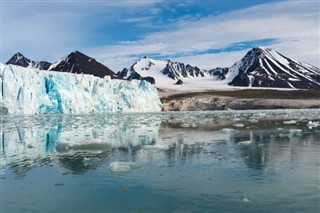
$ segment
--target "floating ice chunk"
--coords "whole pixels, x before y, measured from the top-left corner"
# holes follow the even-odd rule
[[[319,126],[320,126],[320,123],[318,122],[309,121],[307,125],[310,129],[315,128]]]
[[[291,135],[289,134],[281,133],[277,136],[283,138],[288,137]]]
[[[249,120],[250,123],[258,123],[258,120],[254,119]]]
[[[238,142],[238,145],[249,145],[253,142],[249,140],[247,141],[242,141]]]
[[[244,124],[239,123],[237,124],[233,124],[233,126],[241,128],[245,126]]]
[[[298,122],[294,120],[288,120],[290,121],[285,121],[282,123],[287,124],[296,124]]]
[[[250,202],[252,201],[248,198],[246,197],[242,197],[239,199],[243,202]]]
[[[190,124],[181,124],[180,127],[185,128],[189,128],[190,126]]]
[[[113,174],[126,174],[130,172],[133,169],[141,167],[142,166],[138,163],[134,162],[124,162],[116,161],[111,163],[110,162],[109,169]]]
[[[145,145],[144,144],[143,149],[148,150],[166,150],[170,149],[170,146],[166,144],[156,144],[154,145]]]
[[[234,129],[228,128],[224,128],[220,131],[223,133],[227,134],[234,133],[238,133],[239,131]]]
[[[192,128],[196,128],[197,126],[197,125],[193,123],[191,126]]]
[[[302,132],[302,130],[300,129],[290,129],[289,131],[291,135],[293,135],[300,136]]]

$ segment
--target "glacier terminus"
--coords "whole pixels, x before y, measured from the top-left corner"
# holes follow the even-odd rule
[[[154,112],[161,111],[162,105],[158,96],[156,88],[152,87],[147,81],[130,81],[111,79],[109,75],[101,78],[92,75],[57,72],[45,72],[37,69],[20,67],[20,66],[0,64],[0,114],[71,114],[92,113],[115,112]]]

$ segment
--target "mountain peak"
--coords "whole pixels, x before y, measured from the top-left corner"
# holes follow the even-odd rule
[[[265,87],[293,88],[314,89],[320,87],[320,80],[319,69],[307,65],[286,57],[270,48],[259,47],[255,47],[248,52],[240,61],[235,63],[230,69],[230,73],[225,76],[234,79],[228,84],[232,86],[242,86]]]
[[[25,56],[21,53],[19,52],[18,52],[14,54],[14,56],[23,57]]]
[[[168,59],[164,60],[159,60],[150,58],[145,56],[132,65],[129,69],[124,69],[117,74],[117,75],[129,80],[135,79],[142,80],[146,80],[153,84],[163,84],[168,83],[173,85],[179,80],[183,80],[187,78],[193,78],[204,77],[204,72],[199,69],[198,67],[194,67],[190,65],[178,62],[173,62]]]
[[[6,64],[10,64],[25,67],[30,67],[42,70],[44,70],[48,69],[51,64],[51,63],[44,61],[33,61],[28,58],[25,57],[22,53],[18,52],[12,56],[6,63]]]
[[[65,72],[68,72],[81,74],[81,73],[94,75],[95,76],[102,77],[102,78],[107,75],[111,76],[111,78],[117,78],[114,72],[104,65],[98,62],[94,59],[86,55],[79,51],[76,51],[72,52],[66,57],[57,62],[50,67],[49,70]]]

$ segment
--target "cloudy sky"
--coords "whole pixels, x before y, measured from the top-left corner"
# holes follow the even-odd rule
[[[255,46],[271,47],[283,54],[300,61],[320,67],[320,4],[318,0],[201,0],[95,0],[91,1],[77,0],[1,0],[1,63],[5,62],[15,53],[19,51],[29,58],[35,60],[47,60],[53,62],[73,51],[78,50],[96,59],[115,71],[131,65],[138,59],[146,55],[158,59],[169,59],[188,63],[206,69],[221,66],[231,66],[233,62],[238,60],[251,48]]]

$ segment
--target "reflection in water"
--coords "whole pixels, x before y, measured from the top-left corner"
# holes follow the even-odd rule
[[[146,150],[152,148],[161,150],[160,146],[164,149],[162,159],[172,166],[176,160],[186,163],[194,158],[198,158],[207,153],[214,153],[222,156],[238,151],[249,168],[260,170],[267,166],[269,161],[274,162],[276,158],[284,155],[285,150],[281,149],[284,145],[289,146],[294,153],[297,145],[295,142],[303,141],[304,144],[314,143],[319,140],[319,132],[315,129],[307,129],[308,113],[303,117],[299,116],[300,121],[292,126],[284,125],[282,120],[289,115],[283,113],[274,118],[274,111],[268,115],[265,111],[259,114],[255,113],[217,115],[217,113],[137,114],[123,114],[72,116],[57,116],[59,115],[24,117],[8,117],[3,119],[1,131],[2,157],[5,165],[9,165],[20,174],[22,169],[27,171],[32,167],[38,166],[39,158],[48,163],[48,159],[58,160],[60,165],[76,172],[86,171],[92,165],[85,165],[83,159],[93,157],[100,159],[107,158],[111,155],[121,156],[124,160],[147,161],[145,154]],[[291,128],[301,128],[299,134],[292,133]],[[310,111],[309,115],[314,118],[314,113],[320,111]],[[236,128],[234,124],[240,124],[245,127]],[[259,124],[255,121],[250,121],[254,119],[259,119]]]
[[[226,204],[236,197],[241,197],[240,201],[252,201],[243,192],[251,193],[258,200],[266,197],[269,203],[289,195],[300,197],[299,189],[305,193],[308,205],[315,208],[318,201],[315,190],[308,191],[318,184],[317,173],[320,144],[320,127],[311,128],[307,126],[308,121],[320,117],[320,110],[282,110],[277,111],[203,112],[142,114],[116,114],[74,115],[70,116],[54,115],[22,117],[7,116],[1,117],[0,135],[1,141],[1,174],[6,179],[28,180],[28,176],[39,179],[37,172],[42,171],[40,177],[47,172],[52,176],[57,176],[57,171],[64,169],[63,173],[85,178],[78,181],[86,181],[85,187],[98,202],[100,195],[97,186],[107,191],[113,190],[111,183],[117,184],[123,180],[135,187],[143,187],[135,193],[151,193],[149,202],[158,205],[163,196],[182,202],[180,206],[173,208],[171,201],[165,200],[168,206],[161,211],[189,211],[190,205],[194,211],[205,211]],[[115,161],[139,163],[142,167],[134,170],[125,176],[118,177],[108,173],[108,166]],[[63,179],[67,183],[53,182],[52,186],[63,186],[72,185],[76,179],[69,179],[66,174]],[[273,184],[281,197],[272,197],[267,184]],[[18,212],[27,206],[22,205],[16,208],[5,207],[12,212]],[[250,188],[258,183],[262,194]],[[76,186],[66,191],[70,193],[83,189]],[[296,182],[302,176],[308,185],[300,184]],[[286,188],[293,184],[297,185],[297,191]],[[77,212],[78,210],[65,207],[65,211]],[[117,212],[116,203],[121,201],[117,200],[113,202],[116,209],[108,209]],[[12,188],[15,183],[8,181],[7,185]],[[126,186],[120,186],[125,192],[130,189]],[[235,210],[239,210],[238,203],[233,203]],[[279,208],[288,209],[284,202]],[[43,202],[43,210],[49,206]],[[287,183],[281,181],[288,176]],[[256,208],[245,210],[255,212]],[[88,186],[87,181],[95,185]],[[69,202],[76,202],[71,197]],[[266,213],[273,210],[266,208]],[[145,205],[142,209],[149,211]],[[106,210],[102,207],[98,212]],[[201,203],[195,203],[198,198]],[[130,204],[132,208],[137,204]],[[266,203],[260,201],[261,205]]]

